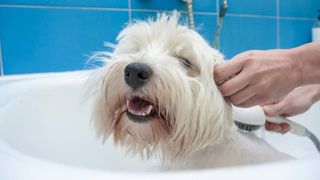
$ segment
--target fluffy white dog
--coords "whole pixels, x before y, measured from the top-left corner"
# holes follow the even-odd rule
[[[162,14],[155,21],[137,22],[124,29],[118,36],[118,42],[113,53],[99,53],[95,56],[108,62],[106,66],[97,71],[99,79],[98,94],[93,115],[93,119],[97,134],[105,140],[108,136],[112,135],[116,144],[126,147],[131,153],[139,154],[143,157],[158,156],[161,160],[164,166],[174,168],[205,168],[257,163],[290,158],[289,156],[278,152],[263,140],[253,135],[239,133],[233,126],[231,107],[224,100],[213,80],[214,66],[223,62],[223,56],[216,50],[210,47],[198,33],[178,23],[179,16],[176,12],[170,15]]]

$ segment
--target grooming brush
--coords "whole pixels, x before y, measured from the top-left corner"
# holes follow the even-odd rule
[[[246,132],[253,132],[257,130],[266,123],[266,121],[278,124],[284,123],[289,124],[291,133],[296,135],[305,137],[309,137],[310,139],[314,144],[319,152],[320,152],[320,142],[314,134],[305,127],[286,118],[281,116],[271,117],[266,116],[261,106],[256,106],[249,108],[244,108],[234,107],[233,105],[233,119],[238,129],[238,130]]]
[[[238,129],[245,132],[252,132],[257,130],[262,126],[266,123],[264,111],[259,106],[255,106],[250,108],[244,108],[234,107],[233,105],[233,119]]]

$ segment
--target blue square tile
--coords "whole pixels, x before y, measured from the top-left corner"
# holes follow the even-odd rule
[[[276,16],[276,4],[277,6],[276,0],[229,0],[228,3],[228,8],[227,13],[240,14],[244,14],[261,15],[272,16]],[[222,0],[219,1],[221,1],[220,3],[221,5]]]
[[[207,43],[212,43],[213,39],[214,39],[214,35],[216,31],[216,21],[217,17],[214,15],[209,15],[195,14],[194,17],[195,21],[196,31],[200,33],[204,39],[205,39],[209,42]],[[157,13],[155,12],[132,12],[132,18],[135,20],[145,20],[149,18],[151,18],[156,19],[157,15]],[[183,13],[182,15],[181,13],[180,23],[185,24],[187,23],[187,14]]]
[[[138,20],[139,21],[144,21],[148,19],[156,19],[158,13],[156,12],[150,12],[136,11],[132,11],[132,20],[134,21]]]
[[[194,17],[195,21],[196,31],[198,31],[207,42],[211,45],[213,42],[216,31],[217,23],[217,16],[213,15],[209,15],[195,14]]]
[[[29,5],[48,6],[58,6],[77,7],[95,7],[114,8],[128,8],[128,1],[126,0],[57,0],[40,0],[42,1],[36,0],[0,0],[0,4],[21,5]]]
[[[220,44],[222,53],[225,54],[226,58],[229,59],[241,52],[248,50],[258,50],[271,49],[276,48],[277,43],[276,42],[277,34],[276,28],[277,22],[276,24],[276,19],[264,18],[241,17],[233,16],[227,16],[225,19],[221,34]]]
[[[174,9],[187,11],[187,8],[186,3],[180,0],[132,0],[131,3],[132,9],[137,9],[166,10],[174,10]],[[193,10],[196,12],[216,12],[216,1],[214,0],[205,0],[197,1],[199,0],[194,0],[193,3]]]
[[[186,10],[185,2],[184,4],[182,1],[176,0],[160,0],[162,1],[156,0],[131,0],[131,8],[134,9],[139,9],[158,10],[171,10],[175,9],[180,10]]]
[[[280,9],[280,16],[295,17],[314,18],[318,17],[317,16],[317,9],[320,9],[320,1],[318,0],[280,0],[280,5],[279,3]]]
[[[292,48],[306,43],[311,42],[311,30],[313,25],[313,21],[299,20],[291,20],[281,19],[280,22],[280,48]]]
[[[160,11],[158,12],[154,12],[138,11],[133,11],[132,14],[132,20],[134,21],[136,20],[141,21],[145,21],[149,19],[156,20],[159,13],[160,14],[165,13]],[[180,13],[180,17],[179,22],[182,24],[187,24],[187,14],[185,13]],[[170,15],[170,12],[169,13]]]
[[[88,57],[93,51],[104,50],[103,41],[114,42],[118,33],[124,26],[128,20],[128,13],[123,11],[102,11],[80,10],[48,9],[0,8],[0,35],[2,43],[2,55],[5,74],[31,73],[34,72],[47,72],[77,70],[91,67],[87,63]]]

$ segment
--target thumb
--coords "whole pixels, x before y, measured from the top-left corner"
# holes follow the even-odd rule
[[[279,115],[283,114],[283,103],[280,101],[279,103],[268,105],[263,106],[264,114],[265,112],[266,116],[271,116],[269,117],[277,116],[281,116]]]

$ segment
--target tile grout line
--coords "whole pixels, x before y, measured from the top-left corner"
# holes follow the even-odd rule
[[[242,17],[256,18],[271,19],[275,19],[278,17],[274,16],[261,15],[247,14],[240,14],[230,13],[226,13],[226,16]]]
[[[38,9],[58,9],[75,10],[90,10],[105,11],[103,10],[112,11],[128,11],[128,8],[108,8],[90,7],[79,7],[73,6],[75,7],[59,6],[53,6],[35,5],[1,5],[0,3],[0,9],[1,7],[6,8],[26,8],[33,9],[31,8]]]
[[[280,17],[282,16],[277,17],[277,15],[275,16],[258,15],[248,14],[238,14],[230,13],[226,13],[226,16],[243,17],[255,18],[270,19],[275,19],[279,18],[279,20],[283,19],[290,20],[299,20],[308,21],[312,21],[316,20],[315,18],[311,18],[295,17],[290,17],[284,16]]]
[[[297,20],[310,21],[314,21],[317,19],[315,18],[311,18],[297,17],[293,17],[283,16],[279,16],[279,19],[290,20]]]
[[[3,66],[2,56],[2,52],[1,39],[0,40],[0,76],[4,75]]]
[[[131,0],[128,0],[128,16],[129,24],[131,24],[132,20],[132,13],[131,4]]]
[[[161,10],[145,9],[131,9],[132,12],[157,12],[155,13],[164,12],[171,12],[171,10]],[[217,13],[209,12],[199,12],[195,11],[192,13],[200,15],[210,15],[215,16],[216,14]],[[189,11],[178,10],[179,12],[183,14],[187,14],[188,12]]]
[[[31,8],[38,9],[57,9],[76,10],[87,10],[106,11],[125,11],[138,12],[138,11],[145,12],[151,12],[172,11],[170,10],[161,10],[145,9],[119,8],[106,8],[88,7],[74,7],[56,6],[49,6],[23,5],[1,5],[0,3],[0,8],[28,8],[33,9]],[[208,12],[197,12],[196,10],[195,14],[212,15],[216,15],[216,13]],[[178,11],[182,13],[187,13],[187,11],[180,11],[182,10]]]
[[[276,22],[276,29],[277,33],[276,40],[276,45],[279,50],[280,46],[280,19],[279,14],[280,16],[280,12],[279,1],[281,0],[277,0],[276,3],[277,3],[276,6],[276,13],[277,17]]]
[[[114,8],[108,8],[88,7],[75,7],[55,6],[48,6],[28,5],[6,5],[0,4],[0,8],[20,8],[49,9],[55,9],[84,10],[108,11],[123,11],[140,12],[160,12],[165,11],[169,12],[171,10],[160,10],[144,9]],[[275,19],[278,17],[276,16],[259,15],[249,14],[241,14],[227,13],[226,16],[245,17],[258,18]],[[316,18],[293,17],[282,16],[279,16],[279,19],[296,20],[314,21]],[[195,11],[194,14],[205,15],[211,15],[218,16],[218,11],[217,13],[209,12],[199,12]],[[187,13],[187,11],[179,11],[182,13]]]

